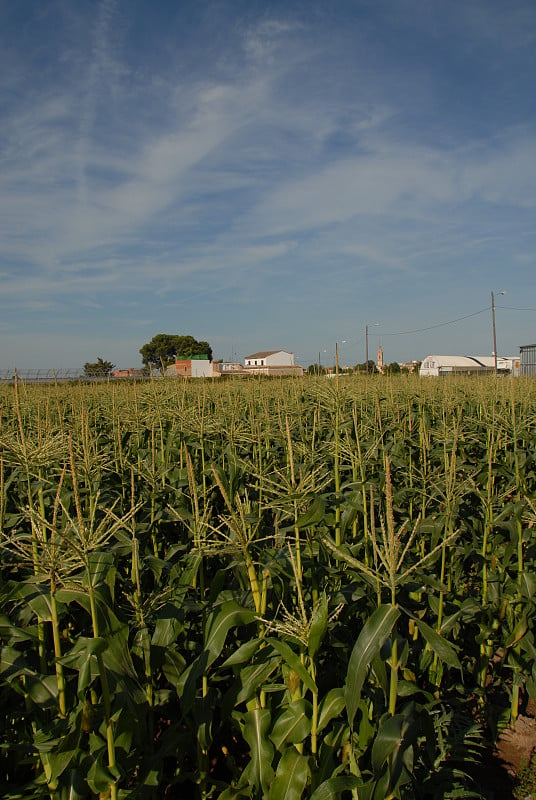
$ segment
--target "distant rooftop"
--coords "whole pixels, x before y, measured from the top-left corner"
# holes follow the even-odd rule
[[[265,357],[281,352],[289,352],[280,349],[279,350],[263,351],[257,352],[252,354],[245,357],[246,359],[257,358],[261,358]]]

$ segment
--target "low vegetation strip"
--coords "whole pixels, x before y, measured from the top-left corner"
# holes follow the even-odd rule
[[[119,384],[13,385],[0,388],[0,609],[1,795],[6,798],[43,797],[53,800],[190,798],[353,798],[367,800],[480,796],[467,777],[481,760],[488,740],[514,721],[536,695],[535,603],[535,506],[536,385],[528,380],[462,379],[423,382],[414,377],[361,377],[337,381],[310,378],[215,383],[166,380]]]

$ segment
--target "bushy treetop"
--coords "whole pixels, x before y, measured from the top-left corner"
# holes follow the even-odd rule
[[[115,366],[111,361],[104,360],[99,356],[96,362],[86,362],[84,365],[84,375],[87,377],[105,377],[110,375]]]
[[[212,350],[207,341],[198,341],[193,337],[189,335],[185,336],[161,333],[154,336],[149,343],[143,345],[140,349],[144,366],[159,368],[168,366],[174,362],[175,356],[185,358],[198,355],[207,355],[208,359],[212,361]]]

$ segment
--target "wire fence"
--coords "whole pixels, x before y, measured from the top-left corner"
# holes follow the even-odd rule
[[[108,380],[108,375],[87,375],[84,371],[79,368],[73,369],[64,369],[44,369],[22,370],[0,370],[0,384],[5,383],[12,383],[16,380],[31,383],[49,383],[75,381],[100,380]]]

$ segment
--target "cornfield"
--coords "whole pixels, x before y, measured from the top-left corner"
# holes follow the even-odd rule
[[[524,379],[422,380],[403,378],[296,379],[207,382],[156,380],[142,383],[3,387],[0,396],[0,703],[0,780],[2,797],[59,799],[256,798],[295,800],[479,797],[467,774],[481,756],[487,738],[514,721],[536,692],[535,605],[535,506],[536,385]]]

